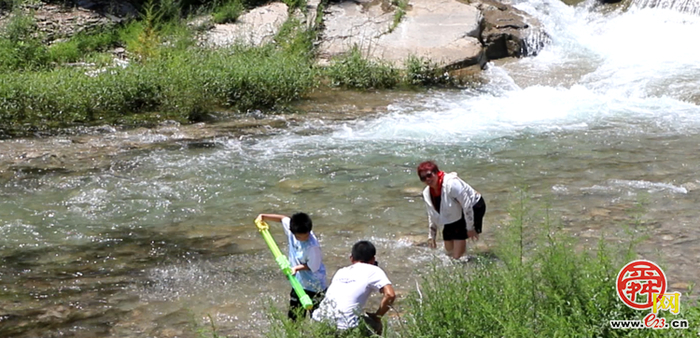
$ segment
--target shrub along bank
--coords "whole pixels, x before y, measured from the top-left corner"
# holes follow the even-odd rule
[[[209,118],[211,112],[219,110],[234,112],[255,109],[273,112],[283,110],[286,104],[302,98],[321,84],[354,89],[375,89],[405,86],[450,85],[450,79],[428,62],[413,58],[406,61],[406,72],[382,63],[367,60],[356,50],[325,68],[315,67],[313,49],[316,33],[293,19],[286,23],[270,45],[258,47],[235,47],[212,50],[199,45],[196,37],[200,28],[187,24],[189,15],[206,11],[218,22],[234,22],[242,10],[263,3],[255,0],[216,1],[212,7],[193,1],[152,0],[142,3],[140,18],[110,29],[77,34],[68,40],[45,45],[33,16],[21,5],[22,0],[5,3],[14,13],[0,29],[0,135],[19,135],[33,131],[94,124],[144,125],[168,119],[184,122],[202,121]],[[115,63],[110,51],[116,47],[125,47],[131,57],[128,64]],[[288,0],[289,9],[304,8],[300,0]]]

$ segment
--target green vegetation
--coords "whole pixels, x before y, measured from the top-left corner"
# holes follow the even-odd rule
[[[17,70],[26,69],[31,70],[46,67],[50,60],[47,48],[42,42],[41,37],[38,33],[33,15],[16,10],[13,15],[4,26],[0,34],[0,70]]]
[[[360,90],[369,89],[375,89],[408,88],[418,86],[459,86],[457,79],[452,78],[438,65],[427,60],[412,56],[406,59],[402,68],[397,68],[386,62],[374,61],[363,56],[359,48],[355,47],[348,54],[335,60],[323,73],[330,81],[331,86]]]
[[[213,21],[218,24],[229,23],[235,22],[239,16],[245,9],[243,3],[239,0],[229,0],[218,6],[213,15]]]
[[[360,329],[356,328],[339,334],[330,323],[318,322],[308,319],[296,322],[288,319],[286,311],[283,312],[270,303],[268,304],[269,312],[267,313],[271,323],[269,330],[265,334],[266,337],[273,338],[326,338],[330,337],[347,338],[360,338],[365,337]]]
[[[522,203],[511,210],[512,222],[506,226],[499,239],[496,254],[498,261],[482,259],[466,273],[459,271],[464,267],[435,268],[425,277],[420,289],[421,293],[415,292],[408,298],[405,333],[409,337],[487,336],[496,337],[605,337],[632,336],[639,337],[684,336],[689,337],[698,335],[695,330],[612,330],[608,322],[613,319],[642,319],[648,312],[633,310],[622,303],[617,296],[615,282],[620,268],[635,257],[633,244],[620,248],[609,247],[602,236],[595,253],[581,252],[575,249],[576,240],[550,223],[547,213],[538,216],[526,213],[530,208]],[[660,314],[668,319],[681,318],[690,320],[690,326],[697,328],[700,323],[700,307],[690,304],[687,293],[679,316]],[[639,238],[631,238],[629,243],[635,243]]]
[[[399,84],[400,78],[398,70],[385,63],[376,62],[369,60],[362,55],[359,48],[355,47],[348,55],[338,59],[326,70],[326,74],[330,80],[332,86],[336,86],[355,89],[375,88],[373,89],[394,88]]]
[[[88,33],[79,33],[68,41],[60,42],[52,44],[48,49],[49,59],[53,62],[60,64],[80,61],[100,53],[104,53],[110,48],[117,46],[119,37],[116,31],[107,30]]]
[[[153,59],[146,63],[136,63],[124,68],[119,67],[105,68],[87,75],[84,69],[57,69],[43,72],[11,73],[0,75],[0,119],[21,124],[44,125],[49,128],[91,122],[131,124],[132,114],[145,114],[145,120],[175,119],[181,121],[200,121],[216,107],[228,107],[243,110],[265,107],[271,107],[297,99],[313,86],[314,73],[308,63],[285,54],[281,51],[269,47],[265,48],[242,50],[198,50],[173,53],[166,58]]]
[[[401,21],[405,15],[408,7],[408,1],[406,0],[392,0],[391,3],[394,7],[395,5],[395,10],[392,24],[390,28],[389,27],[389,32],[393,32],[393,31],[398,25]]]
[[[0,0],[0,13],[1,15],[4,11],[9,12],[13,11],[16,7],[22,4],[23,0]]]
[[[673,315],[664,310],[658,313],[668,321],[675,318],[688,320],[690,329],[610,329],[609,320],[640,320],[650,312],[633,310],[622,303],[617,296],[615,282],[620,268],[635,257],[633,244],[642,238],[632,237],[628,245],[612,246],[606,243],[603,235],[594,253],[576,250],[576,239],[550,223],[546,209],[538,214],[530,210],[543,210],[520,202],[510,210],[511,221],[501,229],[493,256],[479,255],[472,263],[447,266],[432,266],[424,274],[419,287],[394,305],[402,311],[384,335],[390,337],[632,337],[697,337],[700,324],[700,306],[689,299],[689,292],[683,293],[679,315]],[[326,337],[329,327],[315,323],[291,324],[278,310],[272,309],[272,330],[267,337]],[[629,226],[642,231],[643,224],[637,222]],[[348,337],[358,337],[354,332]]]
[[[188,24],[190,15],[210,13],[212,22],[233,22],[246,9],[263,4],[265,0],[222,0],[211,3],[194,0],[151,0],[135,2],[141,13],[139,18],[108,28],[81,32],[67,39],[48,44],[39,30],[32,13],[22,0],[3,0],[0,5],[13,11],[0,30],[0,131],[6,135],[21,135],[28,132],[83,125],[103,124],[148,125],[166,119],[188,122],[207,120],[213,111],[222,110],[234,112],[255,109],[270,111],[284,110],[286,104],[303,97],[321,83],[344,88],[360,90],[435,85],[453,85],[439,67],[415,58],[407,59],[404,71],[387,64],[365,59],[358,49],[334,61],[330,67],[321,68],[314,65],[314,44],[316,33],[294,18],[285,23],[272,43],[261,47],[236,46],[214,50],[200,47],[197,37],[201,30]],[[112,49],[122,47],[127,51],[128,64],[115,59]],[[305,9],[305,0],[285,0],[291,11],[297,8]]]

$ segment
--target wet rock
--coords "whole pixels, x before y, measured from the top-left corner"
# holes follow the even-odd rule
[[[469,241],[467,245],[472,247],[471,248],[478,253],[485,254],[490,254],[491,252],[491,248],[486,242],[478,240],[474,242]]]
[[[401,193],[406,196],[417,197],[423,196],[422,195],[423,188],[415,187],[406,187],[402,189],[401,188]]]
[[[177,330],[170,328],[166,328],[159,331],[157,335],[158,337],[169,338],[175,338],[180,337],[184,334],[182,330]]]
[[[700,187],[700,183],[696,182],[688,182],[686,183],[681,185],[681,187],[685,188],[688,192],[690,192],[694,190],[698,190]]]
[[[56,319],[64,320],[69,316],[70,312],[68,308],[64,306],[59,305],[58,307],[46,309],[44,314],[38,316],[38,320],[44,321]]]
[[[187,143],[187,147],[191,149],[205,149],[220,148],[222,147],[221,143],[216,142],[212,141],[196,141],[194,142],[189,142]]]
[[[162,325],[167,327],[178,326],[183,326],[192,322],[192,314],[190,310],[184,309],[179,309],[169,313],[155,320],[156,324]]]
[[[537,19],[514,7],[492,0],[478,0],[476,7],[480,10],[484,17],[484,26],[480,37],[485,47],[485,53],[488,60],[510,57],[520,57],[537,55],[542,48],[552,40],[544,30],[542,25]]]
[[[301,192],[306,192],[310,191],[321,190],[325,187],[325,183],[321,181],[308,179],[283,179],[277,183],[277,187],[287,190],[291,190],[296,193]]]
[[[413,246],[424,247],[428,247],[427,230],[427,226],[426,228],[426,233],[422,235],[412,235],[402,236],[402,237],[397,240],[399,241],[408,243]]]
[[[104,125],[96,128],[96,132],[106,134],[111,134],[116,132],[117,131],[115,127],[108,125]]]

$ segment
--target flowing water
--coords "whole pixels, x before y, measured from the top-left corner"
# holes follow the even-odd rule
[[[417,269],[445,258],[441,253],[415,243],[428,235],[424,210],[418,194],[422,186],[413,170],[420,161],[433,158],[445,171],[455,171],[485,196],[488,208],[482,240],[468,248],[471,254],[490,247],[520,189],[526,187],[534,204],[548,203],[558,225],[580,239],[580,249],[592,248],[603,233],[610,242],[627,242],[624,224],[634,224],[636,205],[643,204],[642,225],[631,230],[652,235],[638,246],[640,256],[662,263],[673,289],[700,281],[700,233],[697,210],[700,198],[700,45],[693,43],[693,33],[700,31],[700,19],[693,10],[683,11],[673,6],[633,5],[625,11],[603,11],[589,2],[570,7],[556,0],[529,0],[516,5],[541,19],[553,40],[538,56],[489,65],[484,74],[488,81],[477,89],[365,94],[334,92],[301,107],[310,111],[337,111],[349,108],[342,104],[355,99],[379,112],[350,120],[288,119],[283,128],[270,128],[266,135],[216,138],[204,146],[180,143],[134,151],[114,158],[104,169],[82,170],[21,171],[3,181],[0,195],[0,336],[8,337],[196,337],[207,330],[212,319],[221,335],[258,338],[266,328],[268,305],[283,308],[288,300],[288,285],[280,275],[252,221],[259,212],[290,213],[301,211],[311,213],[329,274],[347,263],[351,244],[360,239],[371,239],[378,247],[378,258],[401,295],[415,288]],[[168,137],[152,133],[138,137],[156,143]],[[24,140],[6,141],[4,146],[19,146]],[[274,236],[283,244],[279,227]]]

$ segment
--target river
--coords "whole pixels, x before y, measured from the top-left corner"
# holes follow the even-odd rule
[[[265,314],[269,305],[285,308],[289,290],[252,222],[259,212],[290,214],[300,210],[311,214],[329,275],[348,263],[349,249],[356,240],[369,239],[378,246],[378,259],[401,296],[414,289],[421,266],[446,260],[440,250],[431,250],[419,243],[428,235],[415,164],[433,158],[443,170],[456,172],[484,195],[488,207],[482,238],[467,249],[470,255],[490,250],[522,188],[536,213],[548,205],[554,225],[578,238],[578,249],[591,250],[601,236],[612,243],[627,243],[627,228],[637,236],[648,235],[636,248],[640,257],[662,263],[671,287],[677,290],[700,281],[700,235],[698,212],[700,197],[700,45],[691,41],[700,28],[697,6],[687,1],[633,4],[628,10],[604,10],[589,1],[570,6],[555,0],[529,0],[516,5],[540,19],[553,40],[538,56],[489,64],[483,85],[471,89],[362,93],[326,92],[298,106],[309,113],[305,118],[276,117],[280,122],[258,134],[215,137],[206,142],[168,142],[178,134],[108,132],[104,137],[166,145],[132,150],[108,159],[108,165],[88,170],[19,171],[2,180],[0,195],[0,335],[8,337],[198,337],[212,318],[219,334],[235,337],[260,337],[268,324]],[[314,113],[337,115],[358,110],[365,112],[347,119],[318,119]],[[20,147],[30,140],[4,140],[2,148]],[[57,144],[71,144],[69,136],[50,139]],[[279,243],[284,244],[280,228],[272,228]]]

